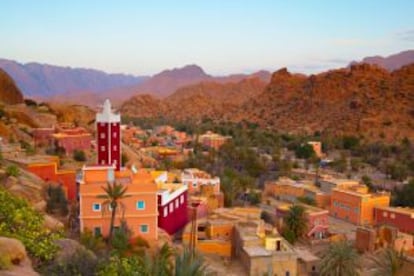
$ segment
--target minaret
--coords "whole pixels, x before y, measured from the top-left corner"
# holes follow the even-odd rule
[[[120,125],[120,120],[121,122],[120,114],[116,114],[112,112],[111,104],[108,98],[104,103],[102,112],[96,114],[97,143],[97,160],[99,165],[114,165],[116,168],[116,170],[120,170],[121,162],[121,148]]]

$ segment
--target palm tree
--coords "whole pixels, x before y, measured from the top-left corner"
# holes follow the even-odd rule
[[[204,260],[201,256],[197,254],[193,254],[188,247],[184,247],[183,251],[179,254],[176,254],[175,263],[175,275],[186,276],[197,276],[206,275],[207,266],[204,262]]]
[[[118,207],[124,212],[125,207],[123,203],[122,204],[122,199],[130,196],[125,194],[128,188],[119,183],[115,182],[112,183],[108,182],[106,187],[102,187],[106,194],[96,196],[101,199],[104,199],[103,206],[103,212],[106,208],[104,207],[110,207],[111,215],[111,219],[108,239],[111,240],[113,236],[113,233],[115,218]]]
[[[388,248],[384,249],[376,256],[372,256],[371,259],[375,266],[374,271],[374,275],[381,276],[394,276],[398,275],[402,268],[404,263],[403,256],[403,252],[398,252],[389,246]]]
[[[294,242],[298,239],[304,235],[307,228],[307,220],[305,216],[305,210],[303,206],[294,204],[296,205],[294,205],[290,206],[288,215],[284,218],[285,226],[288,232],[291,232],[292,236],[290,242]]]
[[[333,242],[329,247],[325,253],[321,261],[320,268],[321,266],[320,273],[321,276],[352,276],[359,275],[358,271],[359,265],[359,256],[354,248],[351,244],[346,241],[341,241],[339,242]]]

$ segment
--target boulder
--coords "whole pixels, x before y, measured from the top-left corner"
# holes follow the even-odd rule
[[[33,205],[33,207],[36,211],[43,212],[41,213],[45,212],[47,203],[46,202],[45,200],[42,200],[38,202]]]
[[[44,227],[54,231],[54,230],[58,230],[63,228],[64,226],[62,222],[49,215],[45,214],[44,217]]]
[[[59,263],[60,262],[65,262],[69,261],[73,258],[74,254],[77,254],[82,253],[84,257],[89,259],[92,260],[96,260],[97,258],[95,254],[77,241],[76,240],[68,239],[60,239],[55,242],[60,248],[55,258],[55,261]]]
[[[24,246],[19,240],[5,237],[0,237],[0,256],[7,258],[12,263],[16,265],[21,263],[23,260],[27,258],[27,256],[26,251]]]

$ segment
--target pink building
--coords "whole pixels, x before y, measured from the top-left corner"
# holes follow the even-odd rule
[[[377,225],[383,225],[381,224],[390,225],[396,227],[399,231],[407,233],[412,234],[414,233],[414,209],[410,208],[400,207],[374,207],[374,223]]]
[[[121,164],[121,153],[120,120],[121,122],[120,114],[113,114],[110,101],[107,99],[104,103],[103,109],[101,113],[97,113],[96,117],[97,135],[97,149],[98,153],[97,156],[99,165],[114,165],[116,168],[116,170],[120,170]]]
[[[53,139],[56,143],[57,146],[63,148],[67,155],[71,155],[76,150],[89,150],[91,147],[91,141],[92,137],[91,134],[81,127],[72,128],[66,129],[67,128],[59,129],[58,133],[52,134]]]
[[[329,225],[328,218],[329,211],[316,207],[308,205],[299,204],[305,208],[305,214],[307,221],[307,229],[306,236],[312,239],[318,239],[327,238],[328,234]],[[276,207],[276,216],[278,220],[278,224],[281,229],[283,223],[283,219],[289,214],[289,208],[293,205],[289,204],[284,204]]]

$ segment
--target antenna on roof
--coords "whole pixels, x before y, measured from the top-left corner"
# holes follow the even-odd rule
[[[135,174],[137,173],[137,168],[136,168],[134,163],[131,167],[131,171]]]

